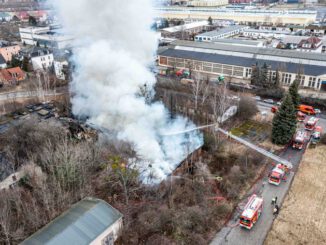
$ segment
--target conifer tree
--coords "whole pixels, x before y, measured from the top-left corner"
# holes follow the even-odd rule
[[[295,109],[297,109],[300,104],[300,96],[298,91],[299,89],[299,81],[297,79],[290,85],[289,89],[289,93],[290,95]],[[299,77],[300,77],[300,75],[296,76]]]
[[[296,110],[292,101],[291,95],[287,94],[283,101],[282,105],[280,106],[278,111],[274,117],[273,121],[272,134],[272,141],[274,144],[283,145],[288,144],[296,130],[297,122],[296,114]]]

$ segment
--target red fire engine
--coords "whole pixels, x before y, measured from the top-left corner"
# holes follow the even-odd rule
[[[271,184],[277,185],[278,186],[281,182],[285,175],[288,170],[288,169],[285,165],[281,164],[277,164],[273,169],[269,175],[269,181],[267,181]]]
[[[297,114],[297,119],[299,122],[303,122],[305,120],[306,116],[305,114],[300,111],[298,111]]]
[[[316,125],[318,121],[318,118],[314,117],[310,117],[308,121],[306,121],[305,125],[305,129],[310,131],[314,130]]]
[[[263,205],[263,199],[254,194],[249,198],[249,199],[240,217],[240,226],[246,228],[250,230],[259,218],[261,214]]]
[[[297,149],[302,150],[305,142],[306,132],[302,131],[304,130],[300,130],[296,132],[293,138],[292,143],[292,147],[293,149]]]

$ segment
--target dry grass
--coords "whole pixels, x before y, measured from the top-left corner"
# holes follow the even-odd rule
[[[320,146],[314,149],[309,149],[306,153],[288,196],[286,198],[279,216],[274,223],[273,227],[268,236],[265,242],[265,245],[272,245],[276,244],[280,245],[311,244],[326,244],[326,213],[325,209],[326,193],[326,165],[326,146]]]

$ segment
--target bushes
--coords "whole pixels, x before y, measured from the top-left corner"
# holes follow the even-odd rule
[[[326,134],[322,135],[321,139],[321,143],[326,144]]]
[[[248,97],[241,97],[241,99],[239,105],[237,116],[242,120],[246,120],[251,118],[252,117],[258,112],[258,108],[256,103],[252,98]]]

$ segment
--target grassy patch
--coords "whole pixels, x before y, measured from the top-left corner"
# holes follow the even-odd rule
[[[231,129],[231,133],[236,136],[249,139],[252,140],[262,141],[266,139],[269,135],[270,127],[270,125],[250,120],[248,120],[239,126]]]

